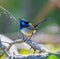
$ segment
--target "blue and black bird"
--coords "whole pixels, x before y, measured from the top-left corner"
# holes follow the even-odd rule
[[[34,27],[30,22],[29,24],[29,21],[24,19],[20,19],[20,27],[21,33],[28,37],[32,36],[32,34],[36,32],[35,28]]]

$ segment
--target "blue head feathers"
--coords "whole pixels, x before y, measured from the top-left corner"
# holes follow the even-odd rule
[[[24,28],[29,26],[29,22],[28,21],[24,19],[20,19],[20,29]]]

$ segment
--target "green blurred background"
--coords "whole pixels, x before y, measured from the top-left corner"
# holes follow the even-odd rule
[[[31,20],[35,17],[38,12],[43,8],[43,6],[47,1],[48,0],[43,1],[45,0],[0,0],[0,5],[2,6],[12,13],[17,19],[21,18],[25,18]]]
[[[37,15],[44,7],[48,2],[48,0],[0,0],[0,5],[6,9],[14,15],[14,18],[15,16],[17,20],[20,18],[24,18],[31,21],[32,23],[32,21],[35,22],[36,22],[34,19]],[[50,24],[53,23],[58,25],[59,27],[60,23],[60,9],[59,8],[55,8],[53,11],[48,14],[47,18],[51,18],[50,22],[52,22],[48,24]],[[46,11],[47,11],[47,10],[46,9]]]

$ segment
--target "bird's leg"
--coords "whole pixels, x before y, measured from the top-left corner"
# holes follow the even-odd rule
[[[30,44],[29,44],[31,48],[30,47],[30,51],[32,48],[34,50],[33,55],[35,53],[36,49],[33,47],[35,46],[33,46]],[[27,42],[29,40],[31,40],[33,33],[32,34],[32,35],[27,38]]]
[[[23,39],[22,40],[27,43],[28,40],[30,40],[32,36],[26,37],[24,38],[24,35],[22,34],[22,37]],[[30,50],[33,48],[34,51],[33,54],[35,53],[36,50],[35,48],[33,48],[33,46],[29,44],[31,48],[30,48]],[[25,38],[26,38],[26,39]]]
[[[26,37],[22,32],[21,34],[21,38],[24,42],[28,39]]]

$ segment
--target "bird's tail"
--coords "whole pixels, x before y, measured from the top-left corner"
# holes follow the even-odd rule
[[[34,28],[38,28],[38,26],[39,26],[46,22],[50,21],[50,19],[46,19],[42,21],[34,26]]]

